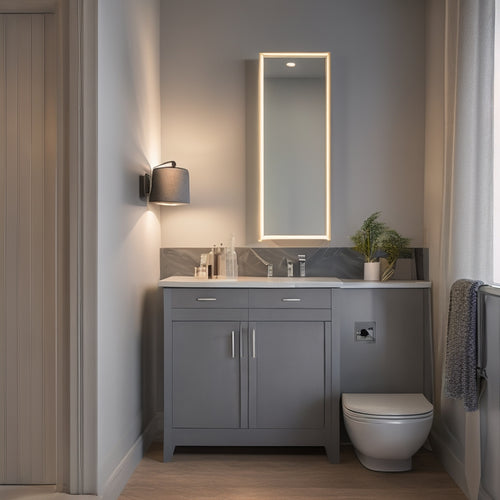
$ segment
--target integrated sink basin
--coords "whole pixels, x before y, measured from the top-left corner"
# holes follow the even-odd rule
[[[242,277],[243,280],[248,279],[252,281],[255,280],[262,280],[271,283],[275,283],[279,286],[287,286],[287,282],[293,287],[300,287],[311,286],[318,287],[325,286],[329,288],[336,287],[341,287],[342,282],[339,278],[331,277],[271,277],[267,278],[249,277]]]
[[[194,286],[224,288],[228,287],[235,288],[341,288],[343,281],[334,277],[263,277],[241,276],[235,279],[216,278],[218,279],[197,278],[189,276],[173,276],[160,281],[160,286],[175,287],[192,287]]]

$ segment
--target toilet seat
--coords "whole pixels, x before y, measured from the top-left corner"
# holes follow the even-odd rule
[[[344,414],[354,417],[387,420],[399,420],[427,418],[433,414],[433,407],[423,394],[417,393],[411,393],[407,394],[342,394],[342,401]]]
[[[424,443],[430,431],[433,420],[433,407],[423,394],[415,394],[342,394],[342,402],[345,427],[352,443],[357,457],[362,464],[370,470],[391,472],[411,470],[412,457]]]

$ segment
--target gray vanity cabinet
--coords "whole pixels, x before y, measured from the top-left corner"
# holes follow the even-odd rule
[[[242,372],[246,370],[246,358],[240,357],[240,347],[243,323],[226,321],[206,321],[201,324],[195,321],[180,321],[173,324],[172,348],[174,355],[172,361],[172,426],[178,428],[238,428],[245,423],[240,420],[242,414],[241,403],[245,400],[246,388],[242,383]]]
[[[176,446],[325,446],[330,462],[339,461],[339,407],[341,392],[423,392],[432,402],[432,349],[430,323],[430,289],[427,284],[406,287],[379,283],[374,286],[347,282],[343,288],[255,288],[255,284],[246,288],[221,288],[219,284],[197,288],[168,286],[164,288],[164,461],[171,459]]]
[[[251,427],[273,429],[318,430],[330,428],[331,358],[331,289],[268,289],[268,290],[249,290],[250,377],[249,384],[250,399],[254,402],[250,409],[249,423]]]
[[[326,376],[325,351],[326,335],[324,322],[262,321],[250,324],[251,338],[255,338],[255,357],[250,358],[250,374],[249,387],[251,400],[256,403],[251,406],[249,425],[255,428],[278,429],[322,429],[325,425],[325,384]]]
[[[170,460],[176,445],[224,446],[325,446],[331,461],[338,461],[338,418],[331,408],[339,402],[332,381],[332,365],[331,290],[295,289],[178,289],[164,289],[165,325],[164,461]]]

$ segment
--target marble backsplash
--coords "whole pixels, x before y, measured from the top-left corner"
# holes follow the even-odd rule
[[[310,248],[262,248],[237,247],[237,252],[239,276],[267,276],[267,263],[273,264],[273,276],[287,276],[287,259],[294,261],[294,276],[299,276],[298,261],[297,255],[302,254],[306,256],[306,276],[317,277],[337,277],[341,279],[363,279],[363,259],[361,255],[350,248],[320,247]],[[210,248],[161,248],[160,253],[160,263],[161,279],[173,276],[193,276],[195,266],[199,266],[201,254],[209,252]],[[395,273],[392,279],[412,280],[416,279],[423,280],[428,280],[428,249],[416,248],[412,250],[412,258],[398,260]]]

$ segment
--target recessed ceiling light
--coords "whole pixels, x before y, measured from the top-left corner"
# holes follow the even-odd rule
[[[296,66],[296,63],[292,61],[290,61],[286,63],[286,66],[292,68]]]

